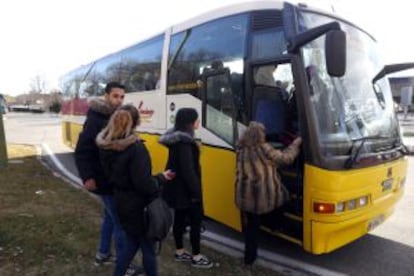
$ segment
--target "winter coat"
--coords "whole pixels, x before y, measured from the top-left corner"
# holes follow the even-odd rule
[[[141,237],[145,235],[144,213],[144,209],[147,204],[159,194],[160,183],[166,180],[160,175],[153,177],[151,171],[151,161],[149,153],[143,142],[138,139],[134,134],[122,139],[114,140],[108,143],[102,139],[103,131],[97,137],[96,142],[100,149],[100,160],[102,164],[104,173],[110,184],[114,186],[114,197],[115,205],[120,221],[121,226],[128,235],[135,237]]]
[[[192,203],[202,203],[201,174],[201,169],[199,159],[200,153],[199,148],[194,138],[191,134],[184,132],[171,129],[159,138],[159,142],[169,148],[169,154],[166,169],[170,169],[175,172],[175,178],[167,185],[163,189],[163,196],[166,201],[172,208],[179,209],[189,208]]]
[[[277,169],[280,165],[292,163],[299,152],[299,144],[294,142],[288,148],[283,151],[275,149],[268,143],[263,143],[256,146],[248,147],[244,147],[237,150],[237,162],[236,185],[235,201],[236,205],[240,210],[255,214],[264,214],[269,212],[282,205],[287,198],[288,192],[281,182]]]
[[[91,192],[103,195],[111,195],[113,192],[113,188],[104,177],[102,167],[99,161],[99,151],[95,141],[97,135],[106,125],[111,115],[115,109],[109,105],[107,101],[96,97],[89,102],[89,107],[83,129],[79,136],[77,144],[75,148],[75,162],[83,183],[89,179],[93,179],[96,181],[97,189]]]

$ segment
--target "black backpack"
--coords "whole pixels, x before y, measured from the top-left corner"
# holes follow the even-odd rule
[[[167,203],[159,196],[157,196],[146,206],[144,210],[145,216],[145,224],[146,234],[147,238],[155,242],[159,242],[159,252],[161,249],[161,243],[167,236],[169,232],[173,222],[173,217],[169,207]]]

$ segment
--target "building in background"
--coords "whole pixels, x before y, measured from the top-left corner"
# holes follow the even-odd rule
[[[412,96],[412,92],[410,93],[406,93],[413,90],[414,84],[414,77],[390,77],[389,79],[391,87],[393,99],[398,106],[398,111],[403,111],[405,105],[410,111],[414,110],[414,106],[412,103],[413,101]]]

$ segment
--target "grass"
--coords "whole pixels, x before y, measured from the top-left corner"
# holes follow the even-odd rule
[[[100,202],[82,190],[73,187],[57,177],[40,163],[36,156],[35,148],[24,145],[8,145],[9,165],[5,168],[0,168],[0,275],[6,276],[11,275],[111,275],[113,266],[95,267],[92,263],[98,240],[102,208]],[[174,250],[172,238],[170,236],[163,244],[162,251],[159,260],[160,275],[243,275],[240,259],[230,257],[206,247],[202,246],[202,252],[220,265],[208,270],[195,269],[186,264],[174,262],[172,255]],[[258,266],[254,266],[252,275],[279,275],[275,272]]]

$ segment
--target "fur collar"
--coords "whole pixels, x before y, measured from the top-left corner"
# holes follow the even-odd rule
[[[98,147],[107,150],[122,151],[126,149],[129,146],[135,143],[138,139],[138,137],[133,133],[132,133],[128,136],[127,137],[114,140],[108,140],[104,138],[107,130],[105,129],[99,133],[96,138],[96,143]]]
[[[88,102],[89,108],[98,113],[100,113],[106,115],[110,115],[114,112],[116,108],[112,107],[105,99],[94,97],[96,98],[91,98]]]
[[[175,131],[174,128],[167,130],[160,138],[158,142],[166,146],[169,146],[175,144],[179,142],[191,143],[195,143],[195,141],[194,137],[190,134],[186,132],[180,131]]]

